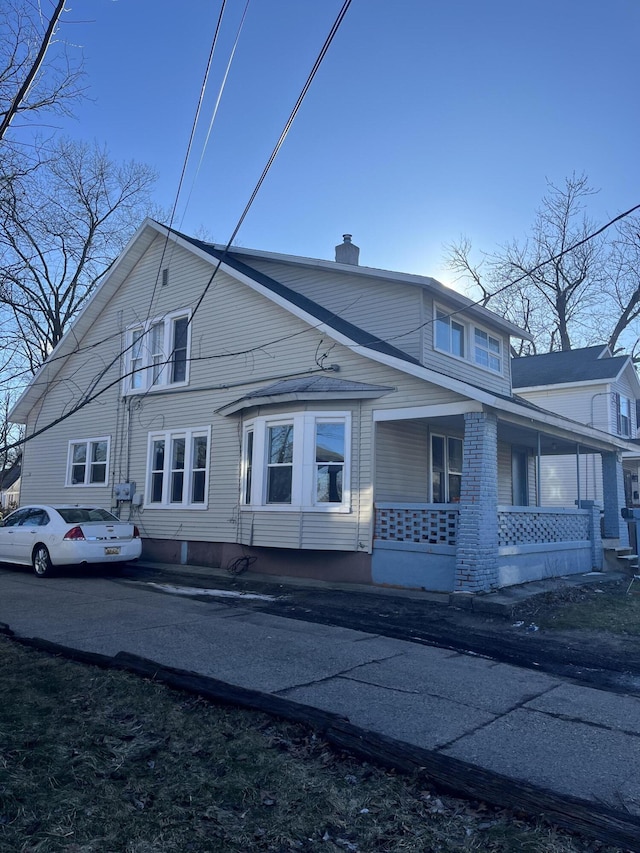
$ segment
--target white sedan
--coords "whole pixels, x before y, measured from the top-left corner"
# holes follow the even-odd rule
[[[0,562],[5,562],[30,565],[38,577],[50,576],[55,566],[121,562],[134,560],[140,557],[142,548],[139,530],[134,524],[122,521],[105,509],[93,506],[57,505],[22,506],[0,522]]]

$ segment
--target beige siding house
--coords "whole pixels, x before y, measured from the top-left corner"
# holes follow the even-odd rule
[[[512,363],[513,391],[532,403],[615,436],[636,442],[638,433],[637,406],[640,397],[640,382],[630,356],[613,356],[608,347],[601,345],[516,359]],[[562,455],[551,456],[542,460],[542,479],[541,500],[544,506],[565,506],[578,500],[591,500],[603,504],[602,461],[600,455],[586,452],[578,443],[572,456]],[[640,453],[626,452],[623,457],[626,506],[640,506],[640,492],[638,484]]]
[[[596,424],[582,425],[512,394],[509,338],[526,336],[521,330],[431,278],[360,267],[349,239],[336,248],[336,262],[210,245],[146,220],[74,324],[15,405],[11,419],[25,425],[21,502],[94,502],[136,522],[143,536],[144,558],[223,567],[252,557],[252,571],[440,590],[476,592],[549,575],[588,570],[602,562],[599,508],[588,505],[542,506],[544,457],[580,447],[601,459],[606,535],[627,536],[619,521],[623,482],[619,454],[632,448],[624,436],[610,436]]]

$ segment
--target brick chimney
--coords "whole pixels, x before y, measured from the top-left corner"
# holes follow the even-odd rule
[[[343,234],[343,242],[335,247],[335,261],[338,263],[354,265],[358,265],[359,261],[359,248],[351,242],[352,236],[351,234]]]

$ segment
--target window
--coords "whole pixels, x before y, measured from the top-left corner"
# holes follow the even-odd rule
[[[431,500],[435,503],[448,503],[459,502],[461,494],[463,443],[461,439],[436,435],[431,435]]]
[[[242,469],[242,503],[253,508],[348,512],[350,508],[349,475],[350,417],[349,413],[311,413],[307,412],[286,416],[257,418],[246,426],[244,435]]]
[[[465,329],[464,325],[452,318],[449,313],[436,307],[435,338],[435,344],[436,348],[457,356],[465,357]]]
[[[129,328],[127,336],[127,347],[125,387],[128,392],[153,389],[155,387],[188,382],[188,359],[190,331],[189,315],[183,312]]]
[[[501,373],[502,369],[501,342],[498,338],[492,336],[485,331],[476,327],[474,330],[474,357],[475,363],[490,370]]]
[[[502,373],[503,361],[503,342],[501,338],[491,334],[482,328],[465,324],[458,316],[450,310],[435,306],[434,348],[452,355],[462,358],[466,358],[482,368],[498,373]]]
[[[267,450],[267,488],[266,501],[270,504],[278,503],[283,504],[291,503],[292,497],[293,469],[293,448],[294,428],[293,424],[282,424],[268,427]]]
[[[625,437],[631,437],[631,404],[629,399],[617,393],[615,395],[616,408],[617,428],[618,434]]]
[[[159,508],[196,508],[205,509],[207,505],[208,466],[210,439],[210,429],[164,431],[150,434],[149,443],[146,494],[145,506]]]
[[[75,486],[106,485],[108,481],[108,469],[110,442],[109,436],[78,441],[69,442],[66,486]]]

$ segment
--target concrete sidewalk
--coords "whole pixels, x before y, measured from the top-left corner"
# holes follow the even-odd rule
[[[292,620],[222,603],[156,593],[147,584],[96,577],[59,577],[46,582],[20,570],[0,570],[0,618],[19,638],[39,637],[71,648],[108,655],[124,651],[167,665],[344,715],[356,726],[511,778],[515,783],[526,783],[614,810],[622,820],[636,821],[640,816],[640,699],[579,686],[561,679],[481,658],[351,630]]]

